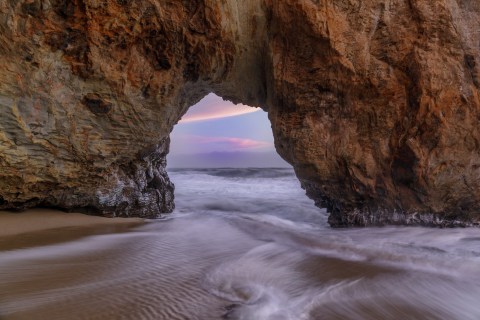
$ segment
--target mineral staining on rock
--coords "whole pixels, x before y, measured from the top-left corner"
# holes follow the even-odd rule
[[[331,212],[330,223],[335,226],[391,224],[468,225],[480,222],[480,160],[479,156],[480,82],[480,2],[447,0],[431,1],[410,0],[378,1],[248,0],[241,3],[231,0],[162,1],[30,0],[20,1],[0,0],[0,208],[23,208],[40,205],[84,210],[105,215],[153,217],[173,209],[173,188],[165,171],[169,132],[189,107],[211,91],[233,101],[261,107],[268,111],[278,152],[293,165],[308,195]]]

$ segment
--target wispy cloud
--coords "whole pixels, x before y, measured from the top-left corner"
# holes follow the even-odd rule
[[[168,157],[168,164],[169,168],[214,168],[229,167],[234,168],[257,167],[272,167],[291,168],[291,166],[280,157],[274,150],[270,151],[258,152],[245,151],[227,152],[215,152],[191,154],[170,154]]]
[[[221,145],[225,147],[226,149],[230,150],[247,149],[251,149],[264,148],[271,147],[271,143],[268,142],[249,139],[238,138],[232,137],[215,137],[195,136],[191,136],[192,142],[200,144],[212,144]]]
[[[241,115],[254,112],[260,111],[260,109],[240,104],[236,105],[228,101],[225,101],[221,98],[213,94],[209,94],[200,102],[196,105],[191,107],[189,111],[178,123],[186,123],[211,120]]]

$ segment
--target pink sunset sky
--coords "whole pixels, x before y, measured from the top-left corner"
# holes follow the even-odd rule
[[[236,116],[244,114],[256,112],[260,110],[260,109],[240,104],[235,105],[228,101],[225,101],[221,98],[211,93],[204,98],[200,103],[190,108],[186,115],[181,119],[179,123],[185,123],[217,119],[228,117]]]
[[[254,108],[240,104],[236,105],[213,94],[209,94],[201,101],[190,109],[175,127],[171,136],[171,146],[168,161],[169,167],[273,167],[282,167],[289,166],[278,155],[275,150],[271,128],[267,113],[259,108]]]

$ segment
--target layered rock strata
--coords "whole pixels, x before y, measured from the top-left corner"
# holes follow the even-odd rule
[[[472,225],[480,222],[480,128],[480,2],[464,0],[381,0],[377,1],[253,0],[132,1],[62,0],[0,0],[0,208],[19,209],[38,205],[83,210],[105,215],[154,217],[173,209],[173,188],[165,171],[165,156],[168,151],[168,134],[189,107],[211,91],[229,100],[264,108],[269,114],[278,152],[293,166],[308,195],[320,206],[328,208],[332,226],[396,224],[415,224],[450,226]]]

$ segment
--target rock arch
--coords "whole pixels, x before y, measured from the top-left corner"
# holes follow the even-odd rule
[[[0,165],[0,208],[22,208],[39,205],[85,210],[107,215],[151,217],[173,209],[173,188],[164,169],[170,131],[187,109],[210,91],[230,100],[268,109],[278,153],[292,164],[308,195],[330,211],[332,226],[390,224],[469,225],[480,220],[479,88],[480,5],[473,2],[444,0],[432,3],[416,0],[377,1],[247,0],[240,5],[234,0],[163,1],[159,0],[123,1],[72,0],[30,1],[0,0],[0,7]]]

